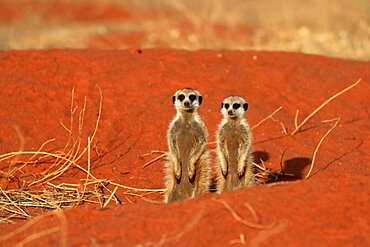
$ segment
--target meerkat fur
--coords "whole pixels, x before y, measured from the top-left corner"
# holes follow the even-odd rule
[[[253,169],[252,140],[252,133],[249,125],[245,117],[245,113],[248,108],[248,104],[242,97],[236,96],[232,96],[225,98],[221,106],[221,111],[223,118],[217,129],[216,136],[216,140],[217,146],[216,150],[218,159],[218,167],[216,167],[217,177],[217,191],[220,193],[224,191],[253,186],[255,183],[255,179]]]
[[[208,133],[204,123],[198,113],[198,109],[202,102],[202,97],[199,92],[191,88],[177,90],[173,97],[173,103],[176,109],[176,115],[170,124],[167,131],[168,155],[168,159],[165,166],[166,180],[165,202],[170,202],[178,200],[182,200],[192,198],[207,191],[209,176],[208,155],[206,150],[208,138]]]

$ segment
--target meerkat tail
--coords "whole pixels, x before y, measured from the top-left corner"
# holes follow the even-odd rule
[[[209,179],[210,170],[208,164],[209,164],[208,155],[209,154],[205,153],[201,155],[197,163],[197,173],[196,184],[197,182],[196,188],[197,186],[195,193],[194,191],[194,196],[195,196],[199,195],[208,191],[209,183]]]
[[[254,185],[255,185],[255,176],[253,162],[253,158],[252,154],[249,154],[247,159],[246,162],[245,179],[245,185],[246,187],[250,187]]]
[[[174,171],[174,162],[170,159],[165,162],[165,183],[164,202],[166,202],[166,203],[172,200],[171,196],[174,188],[175,180],[174,175],[173,177]]]

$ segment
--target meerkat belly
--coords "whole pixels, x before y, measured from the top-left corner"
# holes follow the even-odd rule
[[[194,146],[194,142],[196,141],[196,134],[194,131],[193,126],[188,124],[182,127],[177,134],[177,140],[180,157],[182,173],[180,182],[176,186],[175,184],[176,189],[176,193],[178,193],[180,198],[188,198],[192,197],[192,194],[195,186],[189,179],[188,169],[190,165],[190,158],[192,154],[192,150]]]
[[[226,188],[227,190],[239,187],[240,186],[242,181],[240,179],[238,175],[239,152],[239,148],[242,143],[241,144],[242,141],[240,137],[240,129],[234,126],[227,126],[225,129],[225,139],[228,156],[227,158],[228,168],[228,173],[227,177]]]
[[[188,165],[190,158],[190,156],[192,152],[193,144],[196,138],[194,133],[190,127],[179,131],[177,138],[178,146],[182,164],[184,165]]]

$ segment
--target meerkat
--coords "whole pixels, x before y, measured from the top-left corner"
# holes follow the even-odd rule
[[[217,175],[217,191],[220,193],[224,191],[245,187],[249,187],[255,184],[255,179],[253,171],[252,140],[252,133],[249,125],[245,117],[245,113],[248,108],[248,104],[242,97],[236,96],[232,96],[225,98],[221,106],[221,111],[223,118],[217,129],[216,138],[217,148],[216,148],[218,160]]]
[[[176,115],[170,124],[167,132],[168,154],[168,160],[166,163],[166,183],[165,202],[169,202],[192,198],[206,191],[208,186],[208,173],[209,173],[207,152],[206,148],[208,137],[208,133],[204,123],[198,113],[198,108],[202,103],[202,97],[199,92],[191,88],[185,88],[177,91],[174,95],[172,100],[177,112]]]

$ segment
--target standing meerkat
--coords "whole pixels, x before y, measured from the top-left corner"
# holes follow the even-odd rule
[[[218,127],[216,135],[217,150],[217,154],[219,162],[217,169],[217,191],[222,192],[227,190],[231,190],[239,188],[252,186],[255,182],[253,170],[252,141],[252,133],[249,125],[244,116],[248,106],[247,102],[242,97],[236,96],[231,96],[224,99],[221,107],[221,111],[223,118]]]
[[[198,113],[198,108],[202,102],[202,97],[198,91],[190,88],[185,88],[177,91],[173,97],[173,103],[175,106],[177,113],[169,126],[167,133],[167,139],[169,151],[168,154],[168,161],[166,164],[166,184],[165,201],[168,202],[185,199],[192,198],[207,191],[209,173],[207,152],[206,148],[208,137],[208,132],[203,122]]]

